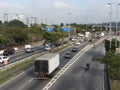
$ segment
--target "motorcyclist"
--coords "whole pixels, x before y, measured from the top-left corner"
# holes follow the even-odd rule
[[[88,63],[86,63],[86,69],[88,70],[90,68],[90,64]]]

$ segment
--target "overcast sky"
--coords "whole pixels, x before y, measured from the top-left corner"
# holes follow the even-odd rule
[[[79,24],[80,23],[95,23],[108,22],[110,17],[109,12],[110,14],[110,7],[108,4],[108,3],[112,3],[112,20],[115,20],[116,14],[116,7],[119,2],[120,4],[120,0],[0,0],[0,18],[2,21],[4,17],[4,13],[8,13],[9,15],[9,20],[13,19],[15,14],[23,14],[24,18],[23,16],[24,20],[27,17],[35,17],[38,19],[39,23],[44,22],[42,23],[46,23],[46,17],[47,19],[47,23],[50,24],[68,23],[74,23],[74,22]],[[120,17],[120,9],[119,10],[119,14],[118,12],[119,17]],[[119,18],[117,19],[120,20],[120,18]],[[72,14],[67,14],[70,13]],[[119,5],[119,9],[120,7]]]

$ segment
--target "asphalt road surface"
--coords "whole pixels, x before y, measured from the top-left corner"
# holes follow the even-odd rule
[[[25,50],[21,50],[17,52],[14,52],[16,53],[10,56],[8,57],[10,57],[9,61],[9,65],[10,64],[23,59],[35,54],[40,53],[44,51],[44,47],[42,46],[38,46],[40,47],[34,47],[34,52],[30,53],[26,53]],[[0,67],[3,67],[5,65],[2,63],[0,63]]]
[[[94,48],[92,48],[87,52],[80,57],[64,74],[63,72],[63,75],[56,80],[48,90],[104,90],[104,65],[99,63],[100,62],[92,61],[92,57],[95,56],[99,57],[103,57],[105,53],[104,49],[103,45],[104,47],[103,43],[101,43]],[[87,72],[85,69],[85,65],[86,63],[90,63],[90,68]]]
[[[26,71],[20,75],[15,77],[14,79],[9,81],[9,82],[5,84],[0,87],[0,90],[42,90],[42,88],[52,79],[48,80],[35,80],[34,77],[34,71],[32,66],[31,68]],[[65,50],[60,53],[60,67],[62,67],[71,59],[65,59],[64,57],[65,53],[70,52],[72,51],[70,50],[74,47],[70,47],[72,48],[69,48]],[[82,43],[84,44],[80,45],[78,49],[80,50],[88,44],[86,43]],[[75,52],[71,55],[74,56],[76,53]]]

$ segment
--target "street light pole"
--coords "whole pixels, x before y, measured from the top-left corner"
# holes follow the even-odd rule
[[[86,22],[88,21],[88,17],[86,17]],[[87,31],[87,23],[86,24],[86,33]]]
[[[115,39],[116,37],[115,43],[115,47],[117,47],[117,37],[118,25],[118,19],[117,21],[118,17],[118,9],[120,4],[117,4],[116,9],[116,35]]]
[[[10,14],[6,13],[4,15],[4,22],[8,22],[8,15]]]
[[[73,13],[68,13],[69,17],[69,29],[70,27],[70,15]],[[70,34],[70,30],[69,33],[69,39],[71,37]]]
[[[111,35],[112,37],[111,33],[112,29],[111,31],[112,27],[111,19],[112,17],[112,3],[109,3],[107,4],[111,6],[110,13],[110,51],[111,49]]]

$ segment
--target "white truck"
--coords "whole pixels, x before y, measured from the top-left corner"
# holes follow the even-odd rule
[[[30,45],[25,45],[25,52],[28,53],[33,52],[33,47]]]
[[[35,59],[34,64],[34,72],[37,80],[38,79],[48,79],[52,76],[54,71],[58,69],[60,62],[60,60],[59,53],[48,53],[46,54],[45,54],[42,56]]]

